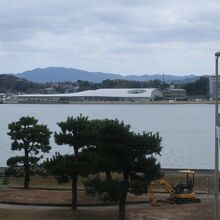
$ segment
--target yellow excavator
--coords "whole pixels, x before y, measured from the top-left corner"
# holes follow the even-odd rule
[[[158,202],[154,194],[155,189],[155,185],[162,185],[165,190],[170,194],[170,198],[168,200],[173,203],[178,204],[195,203],[199,203],[202,201],[201,200],[195,197],[194,186],[194,176],[195,172],[190,170],[182,170],[178,172],[185,174],[186,176],[186,181],[184,182],[180,182],[176,184],[174,185],[176,186],[171,185],[166,179],[162,178],[158,180],[154,181],[152,181],[149,187],[150,199],[151,206],[152,205],[158,205]]]

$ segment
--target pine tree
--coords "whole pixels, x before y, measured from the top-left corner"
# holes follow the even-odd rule
[[[16,151],[23,151],[23,155],[19,156],[12,157],[7,160],[7,164],[9,167],[5,174],[12,175],[16,177],[24,177],[24,189],[29,189],[30,176],[39,173],[38,163],[43,157],[41,153],[48,153],[51,148],[49,145],[49,141],[51,133],[47,126],[42,124],[38,124],[38,120],[33,117],[26,116],[28,117],[20,117],[19,121],[10,123],[8,126],[9,131],[8,134],[12,139],[11,150]]]
[[[158,134],[146,133],[140,134],[136,134],[130,131],[130,126],[124,124],[124,123],[117,120],[106,120],[108,119],[102,121],[99,128],[99,140],[95,148],[86,150],[94,153],[90,158],[90,164],[96,164],[95,168],[97,173],[97,175],[93,178],[88,179],[85,183],[86,191],[94,195],[97,193],[105,198],[105,200],[115,201],[119,203],[119,220],[125,220],[125,211],[127,194],[132,193],[136,195],[140,195],[147,192],[148,185],[153,180],[160,177],[160,166],[156,161],[154,155],[159,154],[161,150],[161,139]],[[103,171],[107,175],[103,179]]]
[[[71,179],[72,183],[72,209],[77,210],[77,184],[78,176],[84,172],[83,163],[80,159],[80,151],[84,148],[88,147],[93,143],[94,139],[94,135],[91,126],[90,122],[87,117],[81,115],[75,118],[69,116],[66,121],[58,123],[61,130],[61,132],[54,135],[56,143],[59,145],[69,145],[73,150],[71,154],[67,155],[61,155],[57,154],[52,158],[48,160],[45,164],[45,166],[49,173],[55,176],[60,183],[66,182]]]

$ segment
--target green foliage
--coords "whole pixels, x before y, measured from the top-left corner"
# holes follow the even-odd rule
[[[6,171],[7,175],[12,175],[17,177],[24,176],[26,183],[25,188],[29,188],[29,176],[39,172],[38,167],[38,163],[43,157],[43,155],[38,155],[42,152],[47,154],[51,148],[49,144],[49,141],[51,133],[46,125],[38,124],[38,120],[33,117],[26,116],[28,117],[21,117],[18,122],[13,122],[8,125],[9,130],[8,134],[12,140],[11,150],[19,151],[23,151],[23,156],[17,156],[9,158],[7,162],[9,169]]]
[[[66,121],[58,123],[58,124],[61,129],[60,133],[55,132],[54,136],[55,140],[58,145],[68,145],[74,149],[70,155],[61,155],[57,154],[52,158],[48,160],[45,165],[48,171],[52,174],[61,182],[62,176],[64,179],[64,181],[71,179],[65,176],[71,177],[75,175],[81,174],[82,175],[86,175],[87,171],[87,158],[86,154],[81,156],[81,152],[79,152],[79,149],[92,147],[96,139],[96,135],[95,131],[93,131],[91,122],[87,118],[81,115],[75,118],[69,116]]]
[[[208,78],[204,77],[199,77],[201,78],[193,83],[189,83],[184,85],[185,86],[181,87],[187,91],[187,95],[192,96],[198,95],[207,96],[208,92]]]
[[[78,80],[77,83],[79,86],[79,91],[90,90],[102,88],[157,88],[164,89],[169,87],[169,84],[161,82],[160,80],[141,81],[133,81],[120,79],[112,80],[106,79],[108,80],[104,80],[100,83],[95,83],[86,81]]]
[[[105,171],[103,172],[112,171],[116,171],[123,170],[124,167],[127,166],[127,160],[129,160],[128,155],[130,153],[128,147],[127,147],[130,143],[130,136],[129,132],[130,126],[118,121],[119,120],[110,120],[106,119],[101,121],[101,125],[102,124],[99,128],[99,141],[96,150],[97,155],[98,153],[100,171]]]
[[[127,188],[126,184],[121,180],[117,178],[118,179],[110,180],[105,179],[103,180],[98,174],[97,176],[91,179],[91,178],[84,181],[84,185],[86,186],[86,193],[87,193],[94,196],[97,194],[105,201],[108,202],[115,201],[119,201],[121,197],[121,193]]]
[[[71,117],[68,117],[66,121],[58,123],[58,125],[61,129],[60,133],[55,132],[55,135],[54,135],[56,143],[59,145],[68,145],[74,148],[75,154],[76,157],[77,155],[76,154],[79,149],[88,145],[91,140],[93,134],[92,133],[90,129],[90,124],[87,117],[81,115],[75,118]]]
[[[43,164],[50,174],[54,175],[61,184],[72,179],[72,208],[76,209],[77,205],[77,181],[78,175],[89,176],[84,183],[86,192],[93,195],[98,194],[106,201],[119,201],[120,213],[123,213],[126,201],[127,192],[139,195],[147,192],[148,185],[153,180],[160,177],[160,166],[154,155],[160,155],[161,147],[161,139],[158,133],[135,133],[130,130],[130,126],[116,120],[102,119],[104,120],[89,120],[81,115],[75,118],[69,116],[66,121],[58,123],[62,132],[54,134],[56,143],[60,145],[68,145],[73,148],[73,153],[69,155],[63,155],[57,154]],[[88,174],[96,174],[93,178]],[[124,215],[120,215],[122,220]]]
[[[19,92],[30,93],[37,90],[38,89],[42,89],[43,87],[43,85],[38,83],[31,82],[27,80],[19,78],[13,75],[5,74],[1,74],[0,77],[0,92],[8,93],[11,92],[15,93]]]
[[[160,177],[160,166],[156,161],[154,155],[159,155],[161,150],[161,139],[158,134],[147,133],[137,134],[130,131],[130,126],[124,124],[124,123],[117,120],[106,120],[101,121],[102,126],[99,126],[99,141],[98,141],[95,149],[93,149],[94,159],[91,158],[90,164],[96,164],[96,172],[100,172],[111,173],[110,178],[105,179],[97,177],[89,180],[84,183],[88,192],[92,192],[93,195],[96,191],[100,194],[107,192],[110,199],[117,201],[124,193],[124,191],[136,194],[142,194],[146,192],[148,184],[154,179]],[[114,191],[108,189],[113,189],[109,185],[113,186],[114,189],[117,185],[118,190],[121,184],[121,188],[116,195]],[[112,178],[113,173],[117,173],[121,178],[120,180]]]
[[[48,172],[48,174],[55,176],[55,177],[60,184],[65,183],[69,181],[71,176],[72,176],[76,173],[74,161],[74,157],[71,155],[61,155],[57,153],[56,154],[56,155],[51,158],[46,160],[43,164],[43,165],[46,169]]]
[[[59,133],[56,132],[54,136],[55,140],[58,145],[68,145],[73,148],[72,154],[68,155],[64,155],[64,156],[57,154],[52,158],[46,161],[44,165],[47,170],[51,174],[55,176],[59,183],[63,183],[69,181],[71,178],[72,182],[72,208],[75,209],[77,208],[77,179],[79,174],[84,175],[88,175],[89,170],[87,167],[87,158],[85,157],[85,153],[81,160],[81,149],[86,148],[92,147],[95,142],[96,138],[96,134],[93,130],[90,122],[87,117],[81,115],[75,118],[69,116],[66,121],[58,123],[59,128],[60,126],[61,132]]]
[[[132,193],[136,195],[140,195],[147,192],[147,188],[151,181],[160,177],[160,166],[157,162],[155,156],[160,154],[161,149],[160,142],[161,144],[161,139],[158,134],[148,133],[137,134],[130,131],[130,126],[116,120],[110,120],[107,119],[103,120],[99,120],[99,123],[96,122],[98,131],[98,139],[95,147],[84,149],[83,153],[88,152],[88,156],[93,152],[93,157],[89,156],[90,160],[88,164],[97,164],[93,166],[97,173],[94,178],[88,178],[84,183],[86,192],[92,195],[98,194],[106,201],[115,201],[119,203],[119,219],[125,219],[125,210],[127,193]],[[102,178],[105,172],[106,177]]]
[[[28,153],[36,155],[41,151],[45,153],[48,152],[51,148],[49,145],[49,140],[51,133],[47,127],[46,125],[38,124],[38,120],[33,117],[32,117],[26,116],[28,117],[21,117],[18,122],[13,122],[8,125],[9,130],[8,134],[11,138],[13,141],[11,145],[11,150],[18,150],[27,149]]]
[[[50,83],[38,83],[26,80],[26,79],[19,78],[14,75],[5,74],[1,74],[0,77],[0,93],[47,93],[47,90],[45,89],[49,88],[53,89],[56,93],[65,93],[67,88],[68,89],[73,90],[74,84],[75,83],[70,82]]]
[[[103,88],[156,88],[164,90],[169,87],[169,83],[165,83],[160,80],[138,81],[127,80],[119,79],[111,80],[107,79],[102,81],[101,83],[97,83],[79,80],[75,83],[70,82],[48,83],[36,83],[23,79],[17,77],[13,75],[3,74],[0,77],[0,92],[8,93],[12,92],[13,93],[20,93],[18,92],[27,93],[47,93],[47,88],[53,89],[55,93],[63,93],[71,91],[71,92],[80,91],[91,90]],[[208,92],[208,78],[204,77],[200,77],[200,79],[192,83],[187,83],[177,86],[180,88],[186,89],[187,95],[191,96],[198,95],[206,96]],[[74,88],[77,83],[78,89]]]

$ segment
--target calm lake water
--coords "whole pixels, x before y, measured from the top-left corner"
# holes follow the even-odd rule
[[[61,105],[13,104],[9,105],[3,103],[0,107],[0,166],[5,166],[7,159],[15,153],[10,150],[11,140],[7,134],[7,130],[8,123],[18,120],[21,116],[34,116],[42,123],[47,124],[52,131],[60,131],[56,123],[61,121],[66,120],[67,116],[76,116],[81,113],[91,119],[104,118],[108,118],[113,119],[117,118],[131,125],[131,129],[137,132],[147,131],[159,132],[162,139],[162,144],[163,148],[161,153],[161,157],[158,158],[163,168],[206,168],[210,169],[214,168],[214,105],[202,104],[178,104],[174,105],[170,104],[166,105],[109,105],[96,105]],[[72,152],[71,148],[63,146],[57,146],[51,138],[51,143],[52,149],[48,157],[57,152],[65,153]]]

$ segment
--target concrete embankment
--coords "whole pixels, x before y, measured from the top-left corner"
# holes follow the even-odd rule
[[[215,174],[214,173],[214,170],[212,169],[199,169],[183,168],[162,168],[161,171],[165,174],[176,174],[179,172],[177,171],[184,170],[190,170],[195,171],[196,174],[211,175]]]
[[[171,100],[161,100],[159,101],[138,101],[134,102],[128,101],[51,101],[49,102],[45,101],[31,102],[33,101],[23,102],[4,103],[3,104],[43,104],[80,104],[84,105],[91,104],[98,104],[102,105],[103,104],[107,104],[114,105],[114,104],[118,105],[123,104],[139,105],[148,104],[146,105],[159,104],[169,104],[173,105],[178,104],[214,104],[214,101],[204,100],[198,100],[200,101],[192,100],[177,101]]]

